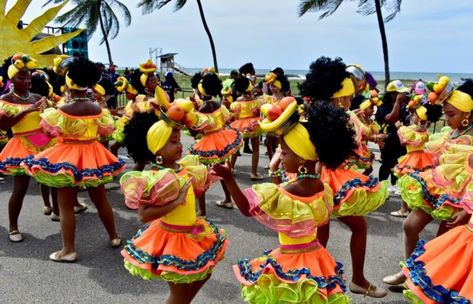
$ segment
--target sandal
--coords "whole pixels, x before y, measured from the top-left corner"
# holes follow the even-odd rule
[[[264,177],[258,174],[255,175],[253,174],[250,175],[250,180],[255,181],[263,180],[264,178]]]
[[[216,201],[215,204],[216,206],[229,209],[233,209],[234,208],[233,206],[233,202],[227,202],[223,200],[218,200],[220,201]]]
[[[58,251],[49,255],[49,258],[51,261],[58,262],[72,263],[76,262],[77,258],[77,256],[76,252],[73,252],[69,254],[65,255],[62,254],[62,251]]]
[[[362,294],[366,297],[367,296],[375,298],[381,298],[386,296],[387,295],[387,291],[385,289],[377,287],[371,284],[369,284],[368,288],[365,288],[358,285],[352,282],[351,281],[349,285],[349,289],[352,293],[357,294]]]
[[[18,230],[14,230],[9,232],[9,240],[12,242],[19,242],[23,241],[23,236]]]
[[[119,237],[112,239],[110,242],[111,247],[113,248],[117,248],[121,246],[122,244],[122,239]]]
[[[88,208],[88,206],[83,204],[79,203],[79,206],[74,206],[74,213],[77,214],[81,213],[87,210]]]
[[[397,210],[398,211],[394,211],[390,213],[391,216],[398,217],[402,217],[404,218],[408,216],[409,215],[409,211],[405,211]]]
[[[44,206],[43,209],[43,214],[46,215],[50,215],[52,212],[52,208],[49,206]]]

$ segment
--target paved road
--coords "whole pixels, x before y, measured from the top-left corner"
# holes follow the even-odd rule
[[[102,303],[164,303],[167,295],[167,284],[158,281],[148,282],[131,276],[124,270],[119,250],[110,248],[108,238],[95,210],[85,192],[80,193],[80,200],[90,206],[84,214],[77,216],[77,250],[80,258],[76,264],[65,264],[50,262],[47,255],[60,248],[61,242],[59,224],[42,215],[42,204],[37,184],[31,182],[20,219],[20,228],[26,239],[21,243],[10,243],[7,238],[7,203],[12,187],[11,179],[7,179],[6,183],[0,185],[0,303]],[[211,278],[195,299],[194,303],[204,304],[231,303],[241,303],[239,286],[231,270],[232,264],[242,257],[256,257],[266,250],[277,246],[277,235],[250,218],[245,218],[236,209],[230,210],[215,207],[211,201],[221,198],[221,190],[219,185],[215,185],[208,193],[208,217],[227,231],[230,244],[225,258],[216,268]],[[381,280],[384,276],[398,271],[398,262],[403,256],[402,234],[401,227],[402,220],[388,215],[390,211],[397,210],[400,204],[399,197],[393,197],[375,213],[368,215],[369,229],[368,248],[365,267],[367,277],[373,282],[382,285]],[[117,224],[123,238],[130,238],[140,226],[136,213],[124,208],[123,199],[117,184],[111,184],[108,194],[114,208]],[[349,280],[351,272],[349,252],[349,230],[337,221],[332,220],[331,237],[328,248],[332,255],[345,265],[345,271]],[[351,294],[354,303],[405,303],[401,293],[394,291],[382,299],[373,299]],[[250,155],[244,155],[238,160],[237,177],[241,186],[249,186]],[[436,225],[429,225],[422,236],[429,239],[433,237]],[[260,167],[267,165],[267,158],[262,155]],[[191,142],[186,138],[185,143]]]

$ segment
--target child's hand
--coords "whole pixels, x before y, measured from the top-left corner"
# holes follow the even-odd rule
[[[38,110],[41,111],[43,110],[46,102],[46,98],[44,97],[43,97],[37,101],[25,110],[27,112],[33,112]]]
[[[464,210],[462,210],[454,214],[450,220],[446,222],[446,227],[450,229],[460,225],[465,224],[467,223],[470,217],[470,215]]]
[[[230,168],[228,165],[214,164],[212,167],[212,174],[224,178],[222,179],[227,179],[232,177],[232,173]]]
[[[183,187],[181,189],[179,193],[179,196],[175,199],[175,203],[178,204],[183,204],[183,206],[186,202],[186,199],[189,188],[191,186],[193,178],[189,178],[191,179],[187,180]]]

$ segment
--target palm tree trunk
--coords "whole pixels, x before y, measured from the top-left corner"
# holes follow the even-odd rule
[[[106,32],[105,34],[105,30],[104,26],[101,12],[99,12],[99,20],[101,29],[103,36],[104,41],[106,45],[108,56],[110,66],[111,64],[112,66],[113,62],[111,54],[111,51],[108,39],[108,36]]]
[[[206,21],[203,9],[201,2],[201,0],[197,0],[197,2],[199,9],[200,14],[204,28],[208,36],[210,42],[212,53],[215,71],[218,73],[218,69],[216,53],[215,47],[211,33],[206,22]]]
[[[389,61],[387,40],[381,8],[380,0],[375,0],[376,13],[380,32],[381,36],[383,52],[384,61],[385,77],[385,89],[390,80]]]

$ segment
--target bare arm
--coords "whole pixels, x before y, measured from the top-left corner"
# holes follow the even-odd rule
[[[212,167],[212,169],[216,175],[222,177],[224,182],[228,189],[234,201],[238,207],[242,214],[249,217],[252,216],[249,211],[250,208],[248,200],[239,187],[235,180],[233,175],[228,167],[220,164],[217,164]]]
[[[44,97],[36,102],[26,109],[20,112],[15,115],[10,117],[8,116],[3,116],[0,120],[0,129],[4,130],[8,130],[9,129],[18,123],[25,115],[29,113],[37,110],[42,106],[45,101]]]
[[[394,123],[398,121],[400,117],[400,109],[403,102],[408,100],[408,98],[407,96],[403,94],[399,94],[397,97],[393,107],[393,109],[390,113],[385,116],[385,122],[393,124]]]

